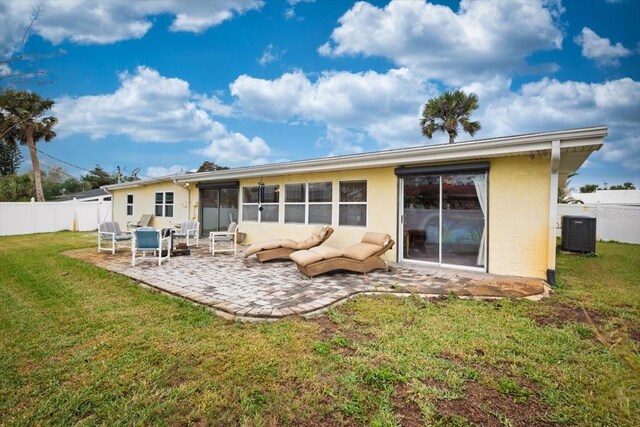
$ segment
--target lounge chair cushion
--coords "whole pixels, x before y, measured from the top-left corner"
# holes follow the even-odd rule
[[[364,261],[366,259],[379,252],[383,249],[383,246],[375,244],[367,243],[359,243],[350,246],[344,249],[343,256],[352,259],[360,261]]]
[[[291,254],[290,257],[293,261],[300,265],[305,266],[323,260],[323,256],[310,250],[300,250]]]
[[[360,242],[365,243],[372,244],[380,246],[386,246],[390,241],[392,237],[388,234],[384,233],[366,232],[362,238]]]
[[[309,251],[322,256],[322,259],[330,259],[340,257],[344,254],[342,250],[327,246],[318,246],[313,248],[309,249]]]
[[[245,252],[245,256],[247,257],[261,251],[279,248],[281,247],[296,250],[298,249],[298,243],[290,239],[275,239],[270,241],[257,242],[249,246]]]

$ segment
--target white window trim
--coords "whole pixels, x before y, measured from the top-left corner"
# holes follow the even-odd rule
[[[175,191],[156,191],[154,194],[154,215],[166,218],[173,218],[175,215],[168,216],[166,211],[167,206],[171,206],[175,210]],[[166,201],[166,197],[167,193],[172,193],[174,198],[173,202],[169,204]],[[156,206],[162,206],[162,215],[156,215]],[[157,203],[157,194],[162,194],[162,203]]]
[[[283,224],[290,225],[304,225],[308,224],[308,183],[287,183],[283,185],[284,190],[284,194],[282,218]],[[304,187],[304,197],[306,199],[302,202],[286,202],[286,189],[287,185],[299,185],[302,184]],[[286,206],[304,206],[304,217],[302,222],[286,222]]]
[[[244,210],[245,206],[254,206],[258,207],[260,203],[246,203],[243,201],[244,191],[245,188],[260,187],[258,186],[244,186],[241,188],[242,192],[240,196],[241,200],[241,207],[240,218],[242,218],[242,222],[251,223],[259,223],[274,224],[278,224],[282,223],[284,214],[283,214],[281,206],[281,199],[278,195],[278,203],[262,203],[261,206],[278,206],[278,221],[262,221],[262,212],[258,209],[258,216],[257,220],[244,220]],[[265,186],[278,186],[278,193],[283,185],[277,184],[265,184]]]
[[[334,222],[335,200],[334,188],[336,187],[333,181],[315,181],[307,183],[307,194],[306,219],[305,224],[310,225],[318,225],[325,226],[329,225],[333,226]],[[310,202],[309,193],[308,195],[309,187],[309,183],[330,183],[332,187],[332,198],[331,202]],[[332,210],[331,215],[331,220],[329,224],[323,223],[313,223],[309,221],[309,207],[313,205],[330,205]]]
[[[339,180],[337,187],[337,202],[338,206],[336,218],[336,223],[338,227],[345,228],[366,229],[369,224],[369,210],[368,206],[369,194],[369,190],[368,179],[353,179],[349,180]],[[340,207],[343,205],[366,205],[365,225],[340,225]],[[340,185],[343,183],[348,183],[351,182],[365,182],[366,186],[366,202],[340,202]]]
[[[134,206],[135,198],[134,194],[130,193],[129,192],[126,196],[126,216],[133,216],[134,214]],[[132,199],[132,203],[129,203],[129,197],[130,195]],[[129,205],[131,208],[131,214],[129,214]]]

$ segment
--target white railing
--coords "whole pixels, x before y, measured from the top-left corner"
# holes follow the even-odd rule
[[[84,202],[75,200],[62,202],[44,202],[38,203],[32,200],[31,202],[6,202],[0,203],[0,236],[7,235],[14,235],[61,231],[63,230],[82,231],[96,230],[99,224],[111,219],[111,201],[92,201]]]
[[[599,240],[609,241],[611,240],[628,243],[640,244],[640,206],[619,205],[611,204],[558,204],[558,215],[557,222],[558,224],[557,235],[561,236],[561,218],[566,215],[595,217],[597,219],[596,224],[596,238]]]

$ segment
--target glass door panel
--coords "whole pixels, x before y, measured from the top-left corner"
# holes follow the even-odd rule
[[[439,233],[440,211],[440,176],[423,175],[404,178],[403,223],[403,255],[405,259],[417,260],[433,262],[439,262]]]
[[[219,189],[200,189],[201,197],[201,214],[202,230],[203,236],[208,236],[210,231],[218,231],[219,213]]]
[[[441,263],[473,267],[484,267],[484,247],[484,237],[485,219],[478,192],[485,193],[484,185],[476,185],[484,176],[484,174],[453,174],[442,176],[442,236],[441,240],[442,252]]]
[[[227,231],[230,222],[238,222],[238,204],[239,188],[224,188],[219,190],[220,192],[220,201],[219,224],[219,231]]]
[[[210,231],[226,231],[231,221],[238,222],[238,198],[239,192],[238,188],[221,188],[217,189],[200,189],[201,201],[202,235],[207,237]]]

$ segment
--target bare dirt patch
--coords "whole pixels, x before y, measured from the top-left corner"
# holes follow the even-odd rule
[[[424,426],[424,421],[419,407],[411,398],[409,384],[401,383],[396,387],[394,395],[391,400],[394,408],[394,413],[402,426],[405,427]]]
[[[439,416],[445,419],[455,416],[463,418],[475,424],[492,427],[498,427],[506,424],[514,426],[546,427],[555,425],[543,419],[546,410],[536,397],[530,396],[526,402],[517,403],[513,397],[501,393],[477,382],[470,382],[466,384],[463,398],[451,400],[440,400],[435,403]]]
[[[585,309],[582,307],[564,303],[553,303],[545,305],[546,310],[541,314],[532,316],[538,326],[549,326],[562,327],[567,323],[573,322],[577,323],[590,324],[592,323],[597,326],[603,325],[609,317],[604,314],[592,309]]]

